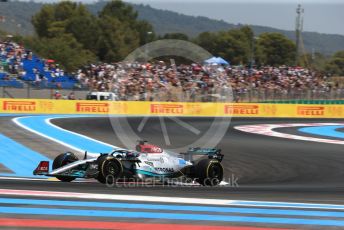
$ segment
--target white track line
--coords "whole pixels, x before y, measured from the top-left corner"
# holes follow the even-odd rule
[[[175,204],[183,204],[206,205],[236,206],[255,207],[283,208],[304,209],[317,209],[336,210],[340,210],[344,211],[344,205],[330,204],[303,203],[289,202],[254,201],[236,200],[214,199],[199,198],[181,197],[172,197],[152,196],[130,195],[103,194],[87,193],[64,192],[50,191],[22,190],[0,189],[0,195],[6,195],[26,197],[54,198],[96,200],[109,200],[137,202],[153,202]]]
[[[312,137],[296,135],[277,132],[273,130],[279,128],[295,127],[299,127],[320,126],[333,126],[344,125],[344,123],[298,123],[296,124],[268,124],[250,125],[236,126],[233,128],[244,132],[258,134],[262,135],[282,138],[298,140],[309,141],[325,143],[333,144],[337,144],[344,145],[344,141],[338,140],[333,140],[329,139]]]
[[[21,177],[0,177],[1,180],[15,180],[30,181],[51,181],[47,178],[37,178]]]
[[[37,131],[25,125],[20,122],[20,119],[24,119],[26,117],[18,117],[20,118],[16,118],[12,119],[14,123],[21,127],[22,128],[34,133],[38,135],[53,141],[57,143],[72,149],[80,153],[84,153],[85,151],[72,145],[66,143],[50,136],[43,133]],[[51,123],[51,120],[55,119],[72,118],[77,118],[79,117],[72,116],[70,117],[63,116],[59,117],[47,118],[45,121],[46,124],[62,131],[69,133],[73,135],[76,135],[81,137],[92,141],[97,142],[115,149],[120,148],[109,144],[92,138],[81,134],[64,129],[55,125]],[[98,153],[88,153],[89,156],[95,157],[99,155]]]
[[[57,143],[72,149],[79,152],[79,153],[83,153],[84,151],[76,147],[63,142],[51,137],[47,135],[37,131],[23,124],[19,121],[21,119],[26,117],[18,117],[11,120],[17,125],[24,129],[28,130],[29,131],[45,138],[53,141]],[[58,118],[60,117],[55,117]],[[62,116],[61,118],[63,118]]]
[[[110,200],[131,201],[152,202],[175,203],[196,204],[223,205],[227,205],[231,202],[229,200],[211,199],[186,198],[180,197],[173,197],[173,199],[170,197],[148,196],[132,195],[125,195],[105,194],[83,193],[65,192],[45,191],[23,190],[0,189],[0,195],[5,195],[26,196],[43,197],[66,198],[88,199],[105,200]]]
[[[9,177],[0,177],[0,180],[12,180],[29,181],[44,181],[59,182],[59,180],[58,179],[53,177],[49,178],[39,178],[21,177],[11,177],[7,176]],[[95,180],[87,180],[81,179],[77,179],[70,183],[100,183]]]
[[[59,119],[57,118],[50,118],[45,120],[46,124],[62,131],[69,133],[73,135],[76,135],[89,140],[99,143],[103,145],[108,146],[115,149],[118,149],[119,147],[106,143],[90,137],[83,135],[79,133],[74,132],[66,129],[64,129],[51,123],[51,120],[55,119]],[[78,118],[76,117],[63,117],[66,118]]]

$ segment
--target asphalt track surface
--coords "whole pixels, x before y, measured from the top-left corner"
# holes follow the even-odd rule
[[[239,186],[207,187],[190,187],[178,186],[174,187],[158,186],[122,186],[110,188],[100,184],[91,182],[69,183],[64,183],[49,181],[30,181],[0,180],[1,189],[19,189],[53,191],[70,192],[81,192],[107,194],[141,195],[175,197],[209,198],[220,199],[274,201],[338,204],[344,204],[344,149],[341,145],[291,140],[246,133],[233,129],[234,126],[256,124],[292,123],[333,122],[343,122],[344,119],[319,120],[313,119],[272,119],[250,118],[233,118],[230,122],[230,127],[217,146],[222,149],[225,156],[223,163],[225,170],[225,180],[229,181],[234,179]],[[55,125],[120,147],[125,147],[114,131],[108,118],[95,117],[91,118],[58,119],[52,121]],[[55,151],[60,148],[63,152],[66,148],[23,130],[14,135],[11,130],[19,129],[12,124],[9,118],[1,118],[0,126],[6,127],[9,135],[18,142],[23,143],[40,152],[44,149],[48,156],[53,156]],[[167,130],[171,138],[172,147],[181,147],[198,137],[184,129],[176,127],[172,120],[165,119]],[[150,118],[141,133],[142,137],[151,142],[166,147],[158,118]],[[180,118],[184,121],[202,131],[207,130],[213,119],[209,118]],[[142,118],[131,117],[126,119],[134,130],[138,127]],[[289,129],[285,132],[301,134],[295,129]],[[43,147],[38,144],[44,143]],[[255,224],[255,226],[264,226]]]
[[[142,187],[136,188],[121,188],[111,189],[98,184],[89,185],[89,183],[67,184],[55,182],[23,181],[15,181],[7,180],[1,181],[1,188],[34,189],[44,188],[49,190],[66,191],[85,191],[103,193],[158,195],[240,199],[310,202],[344,203],[344,148],[340,145],[292,140],[246,133],[233,129],[233,126],[255,124],[291,123],[331,122],[340,122],[344,120],[336,119],[326,120],[280,119],[233,118],[229,128],[225,135],[218,145],[223,151],[225,157],[222,163],[225,169],[225,179],[229,182],[234,179],[238,185],[212,188],[202,187],[179,187],[175,188],[163,187],[146,188]],[[120,147],[124,147],[113,130],[109,118],[78,118],[53,120],[53,123],[61,127]],[[55,154],[69,149],[25,131],[21,131],[19,141],[30,147],[46,154],[51,157]],[[149,141],[165,147],[165,143],[162,137],[160,124],[157,118],[150,118],[142,132],[142,137]],[[196,138],[185,130],[170,128],[169,135],[173,137],[172,144],[180,146],[186,143],[190,143],[190,138]],[[209,126],[210,118],[183,118],[183,121],[187,122],[200,130],[206,130]],[[143,118],[123,118],[128,120],[133,128],[138,126]],[[166,119],[166,123],[174,121]],[[167,124],[168,128],[174,125]],[[43,147],[38,144],[43,143]]]
[[[168,189],[164,188],[134,189],[119,189],[115,192],[124,193],[159,195],[203,197],[225,198],[248,199],[255,199],[307,201],[336,202],[344,203],[344,172],[343,168],[344,162],[344,147],[339,145],[290,140],[245,133],[233,129],[234,126],[252,124],[283,123],[314,122],[341,122],[342,120],[266,119],[232,118],[229,130],[217,146],[222,149],[225,156],[223,163],[225,170],[225,177],[228,181],[236,177],[239,187],[195,188],[174,188]],[[77,119],[66,119],[54,120],[53,123],[61,127],[120,147],[125,147],[119,140],[108,118],[79,118]],[[165,119],[173,147],[178,147],[190,143],[190,139],[197,137],[186,130],[175,125],[172,120]],[[141,136],[147,140],[165,147],[165,143],[162,137],[161,127],[158,118],[150,118],[142,131]],[[182,120],[202,131],[207,130],[213,119],[209,118],[183,118]],[[142,118],[122,118],[128,120],[133,129],[139,126]]]

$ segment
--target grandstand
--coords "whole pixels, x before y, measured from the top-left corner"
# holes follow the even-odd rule
[[[27,59],[23,60],[23,68],[26,73],[21,79],[28,82],[31,82],[32,85],[41,88],[55,88],[72,89],[77,82],[77,80],[72,76],[64,74],[53,77],[53,75],[56,75],[56,68],[49,68],[49,70],[46,70],[46,61],[34,55],[33,54],[32,59]],[[37,74],[41,79],[37,82]],[[35,71],[38,70],[36,74]]]
[[[73,89],[77,81],[73,76],[66,74],[61,70],[58,67],[53,60],[48,60],[42,59],[35,55],[30,51],[25,49],[17,44],[12,42],[4,42],[0,44],[0,52],[1,50],[0,61],[2,67],[0,70],[0,86],[5,87],[23,88],[25,84],[29,84],[33,87],[39,88],[68,89]]]

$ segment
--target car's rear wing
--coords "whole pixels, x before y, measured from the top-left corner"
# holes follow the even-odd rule
[[[192,147],[191,149],[190,147],[186,153],[180,153],[183,154],[185,156],[185,160],[191,161],[193,160],[193,156],[197,155],[200,156],[208,156],[209,159],[216,159],[221,162],[224,156],[225,155],[221,154],[221,149],[213,148],[208,148]]]

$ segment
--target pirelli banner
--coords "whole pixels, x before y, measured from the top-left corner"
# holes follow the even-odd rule
[[[309,105],[287,104],[266,104],[244,103],[194,103],[160,102],[140,102],[96,101],[51,100],[19,99],[0,99],[1,106],[0,113],[7,114],[84,114],[107,115],[144,115],[167,116],[223,116],[246,117],[281,117],[304,118],[344,118],[344,105]]]

